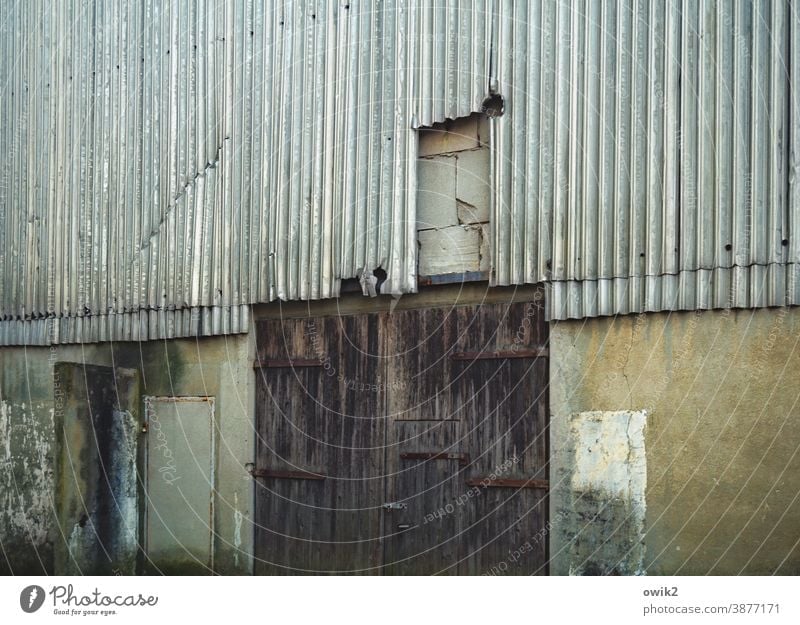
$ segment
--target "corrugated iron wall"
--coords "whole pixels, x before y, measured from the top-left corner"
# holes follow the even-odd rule
[[[800,303],[798,280],[800,207],[796,179],[799,119],[797,99],[790,100],[789,71],[798,85],[798,45],[793,45],[798,35],[798,8],[786,2],[725,0],[720,2],[623,0],[611,3],[578,1],[532,3],[504,1],[499,4],[499,90],[508,96],[508,114],[498,120],[495,149],[495,279],[497,284],[549,281],[550,317],[560,319],[645,311],[768,306]]]
[[[337,296],[340,281],[382,267],[389,275],[382,292],[402,293],[416,290],[416,127],[477,111],[486,93],[488,58],[486,1],[288,1],[158,0],[45,2],[6,2],[1,28],[0,137],[10,156],[0,175],[0,344],[135,340],[247,331],[249,304],[280,299],[313,299]]]
[[[0,42],[0,134],[8,156],[0,178],[0,344],[149,339],[246,331],[249,304],[274,300],[327,298],[337,295],[340,281],[382,267],[389,275],[383,292],[401,293],[416,290],[416,136],[413,129],[478,111],[491,83],[506,98],[506,114],[493,121],[493,283],[549,282],[550,318],[559,319],[642,311],[799,304],[800,200],[796,180],[800,109],[788,79],[798,83],[800,16],[788,1],[548,2],[497,0],[230,1],[6,2]]]

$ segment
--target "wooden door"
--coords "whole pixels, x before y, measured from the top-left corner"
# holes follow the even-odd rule
[[[387,398],[390,440],[387,446],[388,492],[393,501],[403,506],[394,509],[386,540],[385,561],[390,573],[437,574],[546,574],[546,539],[541,531],[546,522],[547,452],[547,373],[546,328],[541,309],[532,303],[490,304],[398,312],[385,317],[383,335],[387,345],[387,379],[402,380],[403,392],[391,392]]]
[[[367,315],[356,316],[263,321],[258,325],[257,414],[256,511],[256,573],[267,574],[351,573],[367,574],[378,573],[382,564],[381,507],[384,502],[383,453],[386,426],[379,407],[379,364],[376,317]]]
[[[257,506],[257,573],[330,572],[405,574],[545,574],[547,558],[547,335],[542,310],[535,301],[430,308],[337,317],[262,321],[259,325]]]

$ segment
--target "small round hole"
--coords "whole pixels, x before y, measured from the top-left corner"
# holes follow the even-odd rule
[[[497,117],[502,116],[505,110],[505,99],[499,94],[493,94],[484,99],[480,109],[489,117]]]

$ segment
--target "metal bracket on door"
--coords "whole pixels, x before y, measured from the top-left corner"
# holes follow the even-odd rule
[[[440,451],[436,452],[406,452],[400,454],[400,458],[406,460],[458,460],[460,465],[465,466],[469,464],[470,458],[469,454],[465,453],[455,453]]]
[[[326,476],[320,474],[304,471],[297,471],[277,470],[257,468],[249,468],[250,475],[256,478],[271,478],[280,479],[303,480],[325,480]]]
[[[323,367],[324,361],[320,359],[309,359],[297,358],[277,359],[259,358],[253,362],[253,368],[258,369],[281,368],[310,368]]]
[[[407,508],[407,504],[400,502],[387,502],[382,505],[382,508],[386,510],[399,510]]]

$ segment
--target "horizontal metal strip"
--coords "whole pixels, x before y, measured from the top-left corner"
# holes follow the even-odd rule
[[[405,452],[400,454],[400,458],[404,460],[458,460],[460,465],[464,466],[469,464],[470,458],[469,454],[463,453],[455,453],[439,451],[440,452]]]
[[[319,359],[258,359],[253,362],[253,368],[299,368],[322,367],[323,365]]]
[[[492,488],[519,488],[540,489],[549,490],[549,480],[535,479],[511,479],[505,478],[491,479],[487,477],[485,478],[473,478],[465,480],[468,486]]]
[[[312,480],[317,481],[326,479],[326,476],[310,472],[302,471],[293,471],[262,469],[253,469],[249,472],[253,477],[260,478],[286,479],[301,480]]]

